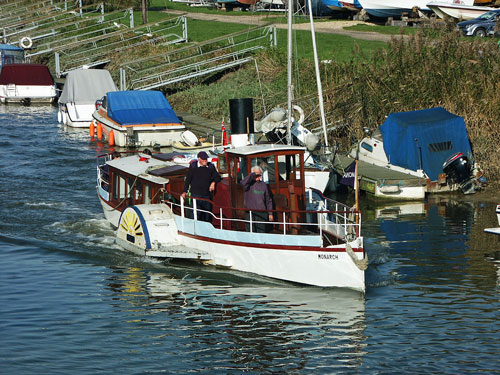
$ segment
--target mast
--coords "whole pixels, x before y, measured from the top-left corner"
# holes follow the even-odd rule
[[[287,103],[287,144],[291,145],[292,141],[291,131],[292,115],[292,99],[293,95],[292,74],[292,59],[293,37],[292,28],[293,16],[294,0],[288,0],[288,60],[287,69],[288,77],[287,88],[288,86]]]
[[[326,127],[326,122],[324,110],[324,105],[322,91],[322,85],[320,76],[319,65],[316,42],[314,24],[312,12],[312,0],[308,0],[309,13],[311,30],[312,42],[314,56],[316,79],[317,82],[318,98],[320,110],[321,121],[323,129],[325,146],[328,146],[327,132]]]

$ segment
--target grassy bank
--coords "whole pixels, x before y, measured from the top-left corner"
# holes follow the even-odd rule
[[[321,65],[327,120],[331,124],[345,124],[338,131],[329,133],[330,139],[340,142],[344,150],[348,148],[352,136],[361,139],[363,127],[375,128],[381,124],[389,113],[442,106],[449,111],[465,118],[476,159],[481,165],[489,181],[498,183],[500,179],[500,167],[496,159],[499,148],[498,141],[500,134],[500,58],[496,41],[491,39],[465,39],[453,33],[447,33],[438,38],[429,38],[421,32],[405,40],[395,40],[386,48],[379,48],[376,53],[368,54],[360,48],[354,48],[350,59],[336,59],[334,47],[330,49],[330,63]],[[286,57],[283,50],[266,52],[259,56],[259,75],[257,80],[255,68],[248,66],[212,82],[206,82],[169,97],[174,107],[184,111],[192,111],[217,120],[228,115],[228,98],[254,96],[256,117],[261,116],[275,106],[286,102]],[[308,59],[300,59],[297,63],[301,74],[295,80],[296,97],[307,113],[314,113],[308,120],[317,121],[314,96],[315,88],[313,62]]]

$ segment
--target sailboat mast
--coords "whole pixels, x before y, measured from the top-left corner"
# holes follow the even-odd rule
[[[308,4],[311,30],[313,51],[314,56],[316,79],[317,83],[318,97],[320,111],[321,121],[323,129],[325,146],[328,146],[327,132],[326,127],[326,122],[324,110],[324,105],[322,91],[322,85],[320,76],[319,65],[316,42],[314,24],[312,12],[312,0],[308,0]]]
[[[292,99],[293,95],[292,74],[292,62],[293,35],[292,31],[293,15],[294,4],[293,0],[288,0],[288,60],[287,68],[288,76],[288,80],[287,84],[288,90],[287,98],[288,96],[287,107],[287,144],[291,145],[292,141],[291,131],[292,117]]]

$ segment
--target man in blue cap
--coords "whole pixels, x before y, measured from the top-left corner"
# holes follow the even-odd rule
[[[183,192],[181,196],[185,198],[189,189],[192,198],[202,198],[208,200],[203,200],[199,199],[196,201],[197,205],[197,219],[204,221],[211,222],[211,217],[210,213],[212,209],[210,202],[206,201],[211,199],[211,195],[215,190],[216,183],[220,182],[221,178],[214,165],[208,161],[208,154],[204,151],[200,151],[197,156],[198,160],[190,164],[188,172],[185,181]]]

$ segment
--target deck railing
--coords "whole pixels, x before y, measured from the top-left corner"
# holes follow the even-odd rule
[[[343,241],[351,240],[361,235],[361,213],[339,202],[323,197],[322,201],[314,200],[309,196],[308,204],[314,209],[302,210],[251,210],[244,208],[218,206],[218,212],[199,208],[199,201],[207,201],[214,207],[214,202],[208,199],[190,197],[191,203],[187,205],[185,199],[181,196],[177,199],[172,199],[174,195],[170,194],[171,198],[164,201],[170,208],[174,214],[181,217],[181,226],[180,230],[184,231],[186,219],[200,221],[200,214],[203,213],[209,217],[209,222],[218,229],[222,229],[254,233],[263,232],[279,233],[285,235],[316,235],[323,236],[324,232],[330,234]],[[269,214],[273,215],[273,221],[261,220],[262,214],[267,218]],[[273,229],[262,230],[263,225]],[[336,208],[332,211],[328,209],[329,205]]]

